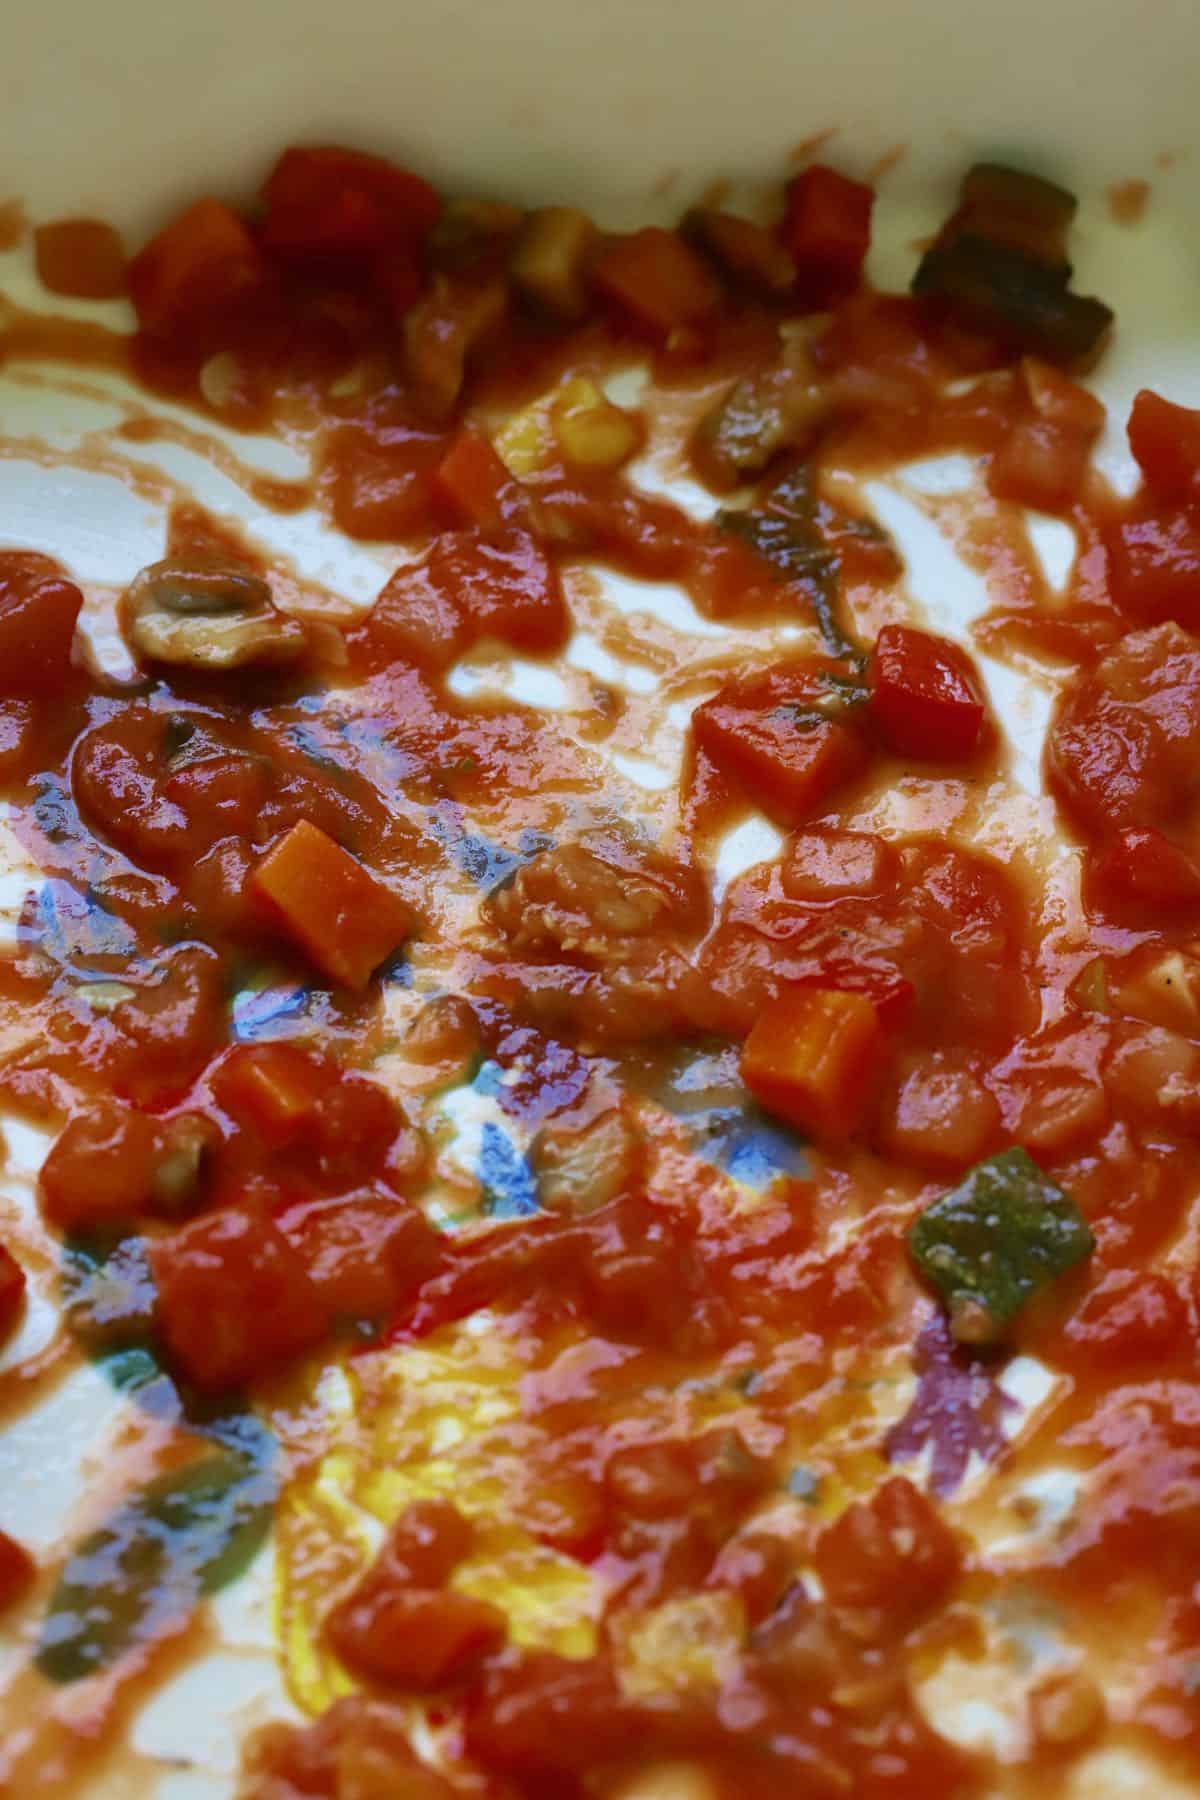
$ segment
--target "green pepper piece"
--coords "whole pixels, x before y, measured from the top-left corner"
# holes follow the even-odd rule
[[[935,244],[922,259],[911,286],[915,297],[939,302],[963,321],[994,334],[1019,351],[1035,353],[1054,363],[1072,365],[1092,356],[1113,324],[1113,311],[1097,299],[1079,296],[1068,290],[1069,267],[1053,269],[1015,248],[980,235],[966,234]]]
[[[263,1541],[271,1519],[278,1481],[269,1460],[270,1437],[259,1428],[255,1454],[231,1452],[209,1457],[155,1481],[115,1510],[108,1520],[79,1544],[64,1566],[42,1622],[35,1662],[48,1679],[64,1685],[86,1677],[185,1618],[200,1601],[231,1582],[246,1568]]]
[[[962,1342],[992,1342],[1030,1298],[1091,1254],[1095,1240],[1072,1198],[1038,1167],[1025,1151],[1016,1147],[987,1159],[968,1172],[959,1185],[917,1216],[908,1232],[909,1251],[917,1267],[947,1303],[953,1335]]]

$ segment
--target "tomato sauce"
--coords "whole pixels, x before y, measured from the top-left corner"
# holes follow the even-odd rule
[[[134,333],[15,313],[2,332],[5,357],[118,370],[212,423],[279,436],[306,473],[252,491],[284,515],[311,502],[345,536],[395,553],[365,612],[302,585],[226,526],[177,500],[163,553],[118,603],[128,668],[103,665],[81,635],[94,610],[64,567],[29,551],[0,554],[0,779],[11,831],[40,873],[0,972],[0,1097],[56,1134],[37,1186],[43,1226],[0,1248],[0,1331],[19,1325],[27,1276],[53,1258],[64,1301],[58,1362],[92,1356],[137,1396],[171,1394],[130,1489],[45,1571],[0,1535],[0,1603],[30,1606],[30,1665],[4,1699],[5,1780],[86,1780],[93,1738],[112,1754],[133,1702],[201,1634],[204,1600],[243,1570],[275,1516],[283,1542],[328,1444],[311,1384],[334,1361],[419,1461],[422,1388],[387,1397],[388,1368],[441,1355],[506,1392],[471,1444],[486,1487],[410,1498],[370,1557],[334,1535],[287,1604],[309,1610],[342,1699],[247,1746],[244,1791],[255,1800],[766,1796],[984,1794],[1002,1777],[995,1759],[945,1730],[922,1685],[940,1656],[974,1657],[1014,1584],[1056,1606],[1076,1658],[1031,1683],[1007,1791],[1033,1793],[1101,1743],[1136,1744],[1197,1780],[1195,1512],[1200,1500],[1191,1199],[1200,1178],[1200,839],[1196,822],[1200,417],[1144,393],[1129,428],[1144,484],[1122,503],[1090,465],[1104,409],[1074,377],[1097,351],[1107,309],[1070,293],[1059,263],[1072,197],[1006,170],[976,169],[911,299],[864,286],[872,192],[818,165],[792,182],[778,229],[703,209],[674,230],[607,236],[576,211],[442,200],[420,177],[355,151],[292,149],[280,159],[252,218],[204,197],[134,255],[91,220],[39,228],[37,262],[51,292],[133,300]],[[851,494],[853,481],[949,450],[978,458],[986,492],[938,514],[992,593],[979,644],[1058,671],[1044,770],[1079,879],[1021,834],[1002,737],[974,654],[913,618],[896,550]],[[703,620],[737,627],[736,647],[607,613],[588,581],[595,568],[681,590]],[[1080,1484],[1068,1518],[1005,1561],[982,1526],[1052,1460]],[[583,1597],[562,1642],[511,1618],[495,1576],[519,1547]],[[454,671],[512,654],[562,670],[564,711],[460,691]],[[465,1085],[496,1103],[475,1182],[454,1173],[434,1101]],[[1019,507],[1070,522],[1082,551],[1051,605]],[[707,519],[639,487],[627,465],[641,446],[715,491]],[[678,783],[649,793],[621,770],[681,706]],[[585,626],[611,657],[655,672],[654,696],[575,671],[567,647]],[[720,843],[752,815],[775,826],[780,853],[714,885]],[[1022,1349],[1057,1379],[1030,1426],[999,1378]],[[1106,1693],[1104,1638],[1136,1620],[1138,1679]],[[42,1378],[32,1362],[0,1372],[0,1403],[15,1410]],[[641,406],[609,399],[605,380],[649,362]]]

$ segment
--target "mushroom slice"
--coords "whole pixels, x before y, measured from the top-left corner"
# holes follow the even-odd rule
[[[267,581],[252,570],[222,558],[194,555],[164,559],[141,570],[124,595],[123,610],[128,639],[136,655],[142,659],[198,669],[229,669],[249,664],[287,661],[299,655],[308,641],[304,625],[275,608]]]

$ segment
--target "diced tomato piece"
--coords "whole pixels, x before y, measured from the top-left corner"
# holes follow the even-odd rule
[[[968,757],[979,743],[986,711],[977,671],[965,650],[950,641],[901,625],[887,625],[879,633],[870,662],[871,715],[888,747],[900,755],[942,760]]]
[[[904,1477],[892,1477],[867,1500],[854,1503],[820,1534],[813,1558],[828,1603],[838,1608],[880,1610],[899,1628],[938,1605],[961,1572],[963,1557],[958,1539],[925,1494]]]
[[[1000,1132],[999,1104],[970,1068],[951,1052],[926,1055],[914,1060],[905,1070],[884,1107],[880,1125],[881,1141],[890,1154],[931,1168],[949,1171],[967,1167],[981,1159]]]
[[[24,1308],[27,1282],[24,1270],[4,1245],[0,1245],[0,1344],[4,1343],[13,1334]]]
[[[400,566],[384,588],[372,612],[352,637],[352,648],[372,666],[395,660],[411,661],[421,667],[439,670],[450,665],[473,640],[492,635],[522,650],[540,654],[562,646],[571,624],[557,571],[536,540],[523,531],[503,527],[487,538],[478,532],[442,532],[421,561]]]
[[[1046,771],[1061,797],[1098,834],[1153,824],[1171,828],[1189,804],[1200,741],[1200,643],[1174,623],[1126,635],[1089,670],[1073,678],[1060,699],[1047,742]]]
[[[1171,507],[1139,506],[1135,503],[1132,512],[1118,521],[1107,537],[1110,565],[1110,590],[1119,607],[1140,619],[1152,621],[1175,620],[1192,629],[1200,624],[1200,516]]]
[[[1182,502],[1194,497],[1200,484],[1200,411],[1172,403],[1148,389],[1141,389],[1135,397],[1127,428],[1129,445],[1147,486],[1157,498],[1171,502]]]
[[[49,1151],[39,1174],[40,1204],[47,1219],[65,1233],[94,1230],[129,1220],[149,1208],[155,1173],[164,1151],[161,1121],[114,1098],[100,1097],[89,1102],[86,1109],[71,1118]]]
[[[674,331],[695,327],[708,321],[721,307],[721,286],[707,263],[674,232],[652,226],[615,241],[606,248],[593,266],[592,279],[602,294],[615,303],[632,324],[656,339],[668,339]]]
[[[1191,1338],[1187,1304],[1178,1287],[1167,1276],[1152,1270],[1115,1270],[1107,1273],[1064,1327],[1063,1337],[1071,1355],[1086,1365],[1119,1369],[1160,1363],[1188,1346]]]
[[[205,1392],[223,1392],[277,1370],[321,1340],[329,1327],[325,1307],[296,1250],[270,1220],[233,1208],[197,1219],[151,1245],[150,1260],[158,1291],[158,1326],[172,1362],[189,1381]]]
[[[262,241],[270,252],[286,259],[362,261],[398,246],[417,246],[435,223],[441,211],[441,200],[429,182],[378,157],[341,147],[294,147],[283,152],[262,189],[266,212]]]
[[[796,266],[798,293],[815,308],[826,306],[850,293],[859,285],[870,240],[874,190],[822,165],[813,165],[798,175],[789,185],[782,239]]]
[[[1120,903],[1169,908],[1194,906],[1200,902],[1200,871],[1193,859],[1154,828],[1130,827],[1120,832],[1092,859],[1091,878],[1105,896]]]
[[[303,819],[282,838],[257,866],[252,881],[255,892],[271,905],[291,935],[321,971],[333,982],[358,989],[365,987],[374,972],[411,931],[412,917],[404,903],[322,830]]]
[[[433,470],[445,444],[444,434],[398,427],[374,434],[355,426],[345,426],[328,433],[321,455],[321,478],[327,504],[337,527],[354,540],[389,542],[401,541],[429,528],[434,500]]]
[[[450,1502],[439,1498],[412,1502],[394,1523],[374,1565],[393,1584],[432,1589],[444,1585],[452,1572],[470,1554],[475,1538],[474,1525]]]
[[[338,1655],[349,1667],[371,1679],[405,1691],[431,1692],[460,1680],[505,1642],[508,1622],[503,1611],[487,1602],[455,1591],[386,1586],[368,1575],[363,1591],[356,1590],[331,1612],[325,1623],[326,1635]]]
[[[35,260],[39,281],[52,293],[85,299],[111,299],[120,297],[126,290],[126,258],[120,234],[105,221],[84,218],[60,220],[38,227],[34,234]]]
[[[9,1607],[28,1590],[36,1577],[36,1565],[29,1552],[6,1532],[0,1531],[0,1609]]]
[[[1017,1110],[1010,1123],[1011,1135],[1017,1143],[1036,1157],[1053,1157],[1099,1135],[1107,1122],[1109,1110],[1105,1088],[1098,1078],[1067,1067],[1050,1066],[1024,1070],[1016,1087]]]
[[[434,473],[436,490],[457,518],[486,532],[493,531],[503,524],[516,522],[526,508],[524,495],[488,437],[468,427],[458,432]]]
[[[832,989],[801,988],[785,992],[763,1010],[747,1038],[740,1061],[743,1080],[764,1106],[815,1136],[839,1138],[849,1135],[862,1119],[882,1059],[884,1038],[876,1009],[864,995]]]
[[[533,536],[515,529],[495,534],[491,541],[462,539],[445,547],[445,578],[458,583],[458,593],[475,636],[495,636],[521,650],[540,654],[562,647],[571,626],[557,571]]]
[[[789,843],[780,873],[782,885],[789,898],[812,902],[831,901],[846,897],[879,893],[894,881],[895,855],[883,839],[868,833],[828,828],[815,828],[798,832]]]
[[[1017,377],[1023,412],[992,457],[988,473],[988,489],[999,498],[1051,514],[1067,513],[1080,499],[1087,473],[1091,448],[1104,426],[1105,407],[1095,396],[1050,365],[1029,357],[1022,360]]]
[[[868,753],[859,730],[847,712],[823,709],[831,697],[821,669],[809,664],[784,665],[744,680],[735,678],[692,714],[696,741],[722,771],[740,781],[763,811],[784,825],[795,825],[813,814],[834,790],[862,772]]]
[[[268,268],[243,219],[217,199],[207,198],[195,202],[143,248],[129,266],[129,289],[141,329],[154,337],[189,338],[219,329],[260,301],[272,290]]]
[[[452,560],[441,551],[441,539],[437,539],[423,559],[401,564],[382,589],[369,615],[347,635],[353,659],[371,670],[400,661],[438,672],[452,665],[467,646],[470,636],[467,620],[453,581],[448,577]]]
[[[6,565],[0,557],[0,695],[36,695],[60,693],[70,674],[76,627],[84,599],[77,585],[59,576],[14,564]]]
[[[465,1739],[467,1752],[485,1767],[534,1774],[545,1771],[582,1771],[628,1756],[630,1742],[644,1746],[644,1722],[634,1704],[624,1696],[607,1657],[574,1660],[545,1651],[525,1652],[489,1674],[467,1709]]]
[[[345,1320],[382,1319],[395,1312],[403,1302],[414,1297],[425,1280],[438,1269],[442,1255],[441,1236],[413,1203],[390,1193],[375,1191],[310,1201],[286,1210],[277,1221],[279,1229],[296,1252],[330,1317]]]

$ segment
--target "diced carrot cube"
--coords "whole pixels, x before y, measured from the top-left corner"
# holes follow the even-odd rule
[[[652,227],[618,240],[603,252],[592,271],[594,284],[627,315],[633,324],[657,338],[667,339],[673,331],[702,324],[716,313],[721,303],[721,287],[705,261],[674,232]]]
[[[374,1584],[369,1573],[362,1587],[337,1606],[326,1621],[326,1632],[336,1652],[352,1669],[375,1680],[406,1691],[430,1691],[445,1686],[471,1671],[487,1654],[499,1648],[508,1633],[506,1615],[492,1604],[452,1590],[433,1590]]]
[[[880,632],[870,662],[871,714],[889,748],[902,755],[936,759],[953,759],[967,757],[977,747],[983,730],[985,707],[978,675],[968,654],[951,641],[900,625],[888,625]]]
[[[814,828],[798,832],[790,843],[780,872],[783,888],[789,897],[801,901],[825,902],[844,897],[879,893],[894,882],[895,853],[884,839],[872,834],[831,828]]]
[[[26,1289],[26,1277],[23,1269],[5,1246],[0,1245],[0,1343],[4,1342],[14,1331],[24,1309]]]
[[[216,199],[206,198],[196,202],[147,244],[129,266],[129,290],[142,330],[156,336],[178,336],[201,332],[225,322],[245,306],[261,298],[269,285],[269,271],[245,223],[234,211]]]
[[[406,905],[320,828],[302,819],[262,859],[251,878],[254,891],[269,903],[298,944],[328,979],[351,988],[364,988],[376,968],[397,948],[411,928],[412,920]]]
[[[6,1608],[15,1602],[31,1585],[36,1575],[36,1566],[33,1559],[21,1544],[4,1532],[0,1530],[0,1608]]]
[[[441,200],[429,182],[378,157],[342,147],[294,147],[282,152],[262,190],[266,208],[264,243],[271,252],[286,258],[355,260],[368,259],[399,244],[417,244],[441,214]]]
[[[869,244],[874,192],[869,186],[854,181],[825,166],[815,164],[798,175],[789,186],[786,216],[782,231],[783,241],[796,266],[798,291],[814,306],[825,306],[851,292],[859,283]]]
[[[816,1137],[841,1138],[849,1135],[861,1121],[882,1059],[884,1036],[875,1006],[864,995],[835,989],[804,988],[787,991],[764,1009],[748,1036],[742,1053],[741,1072],[747,1086],[765,1107]]]
[[[784,825],[795,825],[813,814],[833,790],[859,773],[867,761],[867,750],[848,710],[823,710],[835,696],[819,669],[802,664],[782,666],[747,679],[734,679],[692,714],[697,742],[720,769],[740,782],[760,809]]]
[[[158,1326],[172,1362],[187,1379],[205,1392],[225,1392],[263,1373],[273,1372],[319,1341],[328,1328],[328,1315],[297,1251],[269,1220],[232,1208],[200,1218],[152,1244],[150,1258],[158,1292]]]
[[[486,531],[493,530],[522,510],[523,495],[490,440],[471,428],[465,427],[458,432],[434,473],[435,488],[457,517]]]

